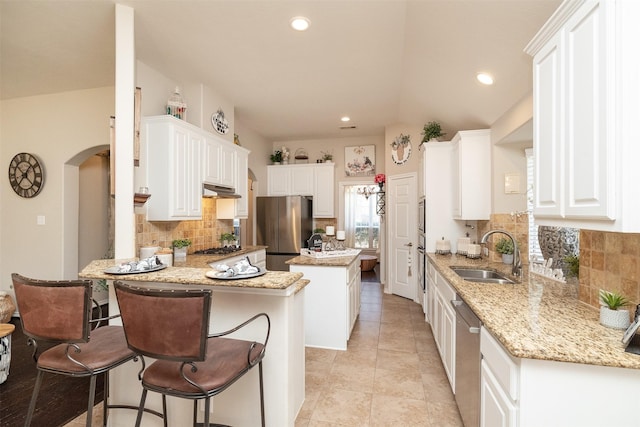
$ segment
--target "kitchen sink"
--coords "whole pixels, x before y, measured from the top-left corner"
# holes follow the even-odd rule
[[[516,282],[493,270],[487,269],[468,268],[460,267],[450,267],[456,274],[465,280],[474,282],[504,284],[515,284]]]

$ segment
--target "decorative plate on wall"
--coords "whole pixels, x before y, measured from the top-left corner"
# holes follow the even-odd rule
[[[224,135],[228,133],[229,129],[229,125],[227,121],[224,116],[224,112],[220,109],[215,113],[213,114],[211,119],[213,128],[219,133]]]
[[[400,165],[406,163],[410,156],[412,148],[409,135],[400,134],[391,144],[392,150],[391,156],[394,163]]]

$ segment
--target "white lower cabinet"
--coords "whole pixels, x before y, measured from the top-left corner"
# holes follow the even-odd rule
[[[506,394],[491,371],[484,359],[481,364],[481,414],[480,427],[513,427],[517,426],[517,406]]]
[[[455,312],[450,302],[455,299],[455,292],[446,280],[436,271],[434,271],[435,279],[433,307],[433,312],[431,324],[433,335],[448,379],[452,389],[455,393],[455,361],[456,343],[455,339],[456,329],[456,317]]]
[[[311,347],[340,350],[347,350],[347,344],[360,310],[360,296],[361,284],[359,256],[355,256],[349,265],[321,265],[297,264],[295,262],[288,265],[291,272],[303,272],[304,278],[311,281],[305,288],[304,326],[305,332],[305,346]]]

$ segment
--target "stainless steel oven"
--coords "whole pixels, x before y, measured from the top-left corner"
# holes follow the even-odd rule
[[[418,231],[424,235],[426,231],[426,201],[425,197],[421,197],[419,200],[418,207]]]
[[[426,243],[424,234],[420,233],[418,236],[418,245],[417,249],[418,257],[418,294],[417,298],[421,305],[423,310],[423,314],[427,312],[426,277],[425,266],[426,268],[426,251],[425,247]]]

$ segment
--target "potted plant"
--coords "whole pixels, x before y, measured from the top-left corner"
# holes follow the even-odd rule
[[[220,240],[221,240],[223,246],[236,245],[237,247],[237,237],[235,234],[231,233],[222,233],[221,236]]]
[[[431,121],[424,125],[422,134],[423,138],[420,144],[426,143],[433,140],[437,141],[437,138],[447,135],[442,130],[441,125],[435,121]]]
[[[626,329],[630,323],[629,311],[624,309],[620,310],[619,308],[629,303],[626,297],[615,291],[611,292],[610,291],[600,290],[599,294],[601,303],[600,316],[600,323],[604,326],[616,329]]]
[[[578,255],[569,255],[564,258],[564,260],[568,269],[568,276],[570,277],[574,277],[578,278],[579,274],[580,260]]]
[[[329,151],[322,151],[322,160],[327,163],[332,163],[333,159],[333,156],[331,152]]]
[[[275,165],[280,164],[280,163],[282,160],[282,153],[280,150],[276,150],[273,154],[270,155],[270,159],[273,164]]]
[[[174,252],[174,259],[178,260],[179,259],[185,259],[187,255],[187,249],[191,244],[191,239],[176,239],[172,241],[172,245]]]
[[[512,240],[504,237],[499,239],[495,245],[495,250],[502,255],[502,263],[509,264],[513,263],[514,244]]]

